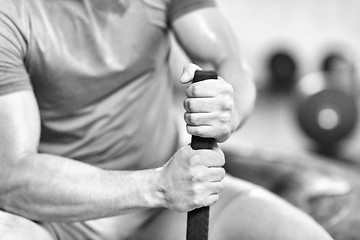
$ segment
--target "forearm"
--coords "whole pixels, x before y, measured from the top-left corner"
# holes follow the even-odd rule
[[[248,66],[241,60],[234,57],[230,58],[218,63],[215,67],[221,77],[223,78],[233,86],[234,94],[234,98],[233,121],[232,130],[235,131],[241,126],[250,115],[254,107],[255,100],[256,96],[256,88],[254,83],[252,74]]]
[[[216,71],[220,77],[221,77],[231,84],[233,88],[234,100],[234,105],[232,117],[232,131],[236,131],[246,120],[252,112],[254,107],[256,96],[256,88],[255,84],[253,80],[253,75],[248,65],[236,56],[231,56],[227,55],[221,59],[202,61],[193,61],[203,69],[211,69]]]
[[[121,214],[128,211],[141,208],[161,207],[162,203],[160,194],[156,188],[156,183],[159,171],[155,169],[151,170],[137,171],[106,171],[83,163],[60,157],[42,154],[28,154],[20,160],[7,167],[7,171],[1,169],[0,203],[0,207],[6,210],[31,219],[46,221],[80,221]]]

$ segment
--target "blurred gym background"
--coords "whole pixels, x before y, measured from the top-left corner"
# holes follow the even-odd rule
[[[355,72],[360,64],[360,16],[357,12],[360,7],[360,2],[356,0],[305,0],[301,1],[295,0],[274,0],[270,1],[258,0],[228,0],[219,2],[234,30],[241,45],[241,51],[252,68],[254,73],[259,92],[257,110],[242,131],[239,132],[238,137],[245,141],[272,147],[278,147],[301,151],[305,148],[312,148],[311,144],[307,138],[294,122],[294,96],[289,96],[289,92],[284,91],[270,92],[279,87],[290,88],[285,90],[293,90],[291,85],[299,81],[300,77],[322,70],[323,61],[330,54],[337,54],[341,57],[348,58],[349,64],[354,64]],[[349,140],[343,147],[348,149],[342,153],[342,157],[350,158],[355,161],[360,161],[360,141],[349,141],[355,134],[349,134],[343,141]],[[287,54],[290,59],[280,55],[277,64],[282,66],[272,66],[278,70],[271,70],[270,63],[275,54]],[[277,80],[271,75],[271,71],[283,71],[284,79],[279,75]],[[339,84],[349,84],[350,79],[338,79]],[[359,89],[359,79],[354,79],[354,84],[351,88]],[[273,85],[275,81],[279,81],[275,87]],[[358,90],[356,95],[360,95]],[[268,121],[266,125],[264,121]]]
[[[258,96],[254,112],[242,129],[234,134],[222,147],[230,161],[226,164],[227,172],[256,183],[274,192],[305,211],[326,228],[336,240],[353,240],[360,239],[360,154],[360,131],[359,116],[360,82],[359,78],[360,58],[360,1],[354,0],[219,0],[218,3],[232,27],[241,47],[240,51],[253,71],[258,91]],[[175,44],[172,56],[173,76],[178,79],[183,65],[187,60]],[[184,87],[176,86],[176,92],[180,126],[183,132],[185,128],[182,117],[183,112],[182,103]],[[189,141],[189,137],[184,133],[184,141]]]

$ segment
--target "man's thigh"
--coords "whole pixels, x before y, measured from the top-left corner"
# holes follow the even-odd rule
[[[52,236],[43,228],[37,224],[25,218],[14,215],[0,210],[0,240],[10,240],[8,239],[17,240],[30,240],[34,239],[41,240],[53,240]]]
[[[245,181],[233,177],[227,176],[224,181],[225,183],[225,188],[220,196],[220,200],[210,208],[209,240],[234,240],[238,239],[257,240],[286,240],[290,239],[295,240],[330,240],[331,238],[314,220],[307,215],[281,199],[265,190]],[[164,209],[160,214],[145,226],[133,239],[150,240],[184,240],[186,235],[186,213],[175,213]]]
[[[140,240],[166,240],[170,239],[175,240],[186,240],[186,233],[187,213],[174,212],[166,209],[162,209],[158,215],[150,221],[141,230],[137,232],[133,239]],[[232,201],[235,198],[239,195],[246,195],[255,188],[255,185],[244,181],[234,182],[232,177],[227,176],[224,180],[224,189],[220,195],[220,200],[210,208],[210,223],[209,230],[210,228],[209,239],[225,240],[227,238],[212,238],[214,226],[213,225],[223,224],[222,222],[218,222],[217,220],[223,211]]]

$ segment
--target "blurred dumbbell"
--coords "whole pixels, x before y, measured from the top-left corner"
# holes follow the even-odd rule
[[[350,94],[355,96],[359,94],[358,92],[357,79],[357,75],[354,61],[350,55],[350,54],[343,53],[338,50],[333,50],[324,55],[321,65],[321,71],[327,75],[327,85],[332,88],[340,89]]]
[[[354,128],[357,122],[357,108],[355,100],[351,96],[340,90],[322,90],[300,102],[297,111],[298,123],[302,130],[311,138],[321,145],[332,145],[337,143],[349,135]]]
[[[344,68],[348,68],[351,65],[348,59],[342,54],[338,52],[334,51],[333,51],[326,54],[325,55],[322,60],[321,66],[321,70],[325,72],[337,71]]]
[[[269,55],[269,57],[266,62],[267,66],[267,70],[269,79],[269,83],[271,90],[279,91],[283,91],[283,92],[292,90],[295,84],[297,77],[298,66],[294,56],[290,51],[286,50],[278,50]]]
[[[335,154],[336,149],[344,139],[351,135],[356,126],[358,119],[358,112],[357,99],[354,94],[353,90],[354,86],[348,72],[344,71],[321,71],[304,76],[300,79],[297,86],[299,96],[296,109],[296,115],[298,124],[303,132],[315,142],[319,151],[328,155]]]

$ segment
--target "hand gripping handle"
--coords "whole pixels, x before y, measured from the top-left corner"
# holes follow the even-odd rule
[[[209,213],[210,207],[202,207],[188,212],[187,225],[187,229],[186,240],[208,240]],[[191,145],[192,149],[196,150],[201,149],[212,149],[215,143],[215,139],[211,138],[204,138],[196,136],[192,136]],[[218,77],[217,73],[213,71],[208,70],[204,71],[197,70],[193,79],[193,82],[197,82],[202,81],[208,79],[217,79]]]

